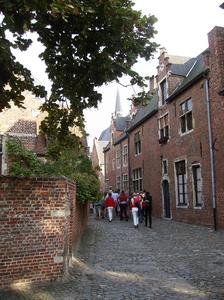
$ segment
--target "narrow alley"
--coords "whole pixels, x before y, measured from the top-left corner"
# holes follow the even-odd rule
[[[182,300],[195,299],[199,300],[212,299],[218,300],[224,299],[224,232],[167,220],[153,218],[152,228],[145,227],[142,222],[138,229],[134,229],[132,220],[120,221],[118,216],[110,223],[107,219],[97,220],[91,215],[83,235],[74,252],[75,256],[68,280],[62,282],[43,284],[0,290],[0,300],[96,300],[100,299],[107,300],[133,300],[137,299],[144,300],[173,300],[177,299]]]

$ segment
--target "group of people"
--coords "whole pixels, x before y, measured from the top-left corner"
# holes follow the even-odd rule
[[[132,217],[134,225],[134,228],[138,228],[140,223],[145,219],[145,226],[148,226],[148,220],[150,229],[152,225],[152,220],[151,216],[152,210],[152,197],[148,191],[137,193],[131,193],[128,197],[123,190],[121,193],[110,191],[105,195],[104,204],[102,207],[102,216],[104,219],[105,210],[107,210],[109,222],[111,222],[115,215],[119,216],[121,222],[124,218],[127,222],[130,217]]]

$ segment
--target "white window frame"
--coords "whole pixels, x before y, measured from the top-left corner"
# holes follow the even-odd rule
[[[141,168],[137,168],[132,171],[132,176],[133,188],[134,192],[140,192],[142,189],[142,170]]]
[[[112,162],[112,169],[114,172],[115,168],[115,159],[113,159]]]
[[[162,173],[163,175],[168,174],[168,160],[167,159],[163,159],[162,162]]]
[[[121,165],[121,149],[117,149],[116,154],[116,165],[117,169],[120,169]]]
[[[121,183],[121,179],[120,176],[117,176],[116,179],[116,189],[119,190],[120,190]]]
[[[193,129],[193,120],[192,103],[192,99],[190,98],[180,104],[180,132],[181,134],[185,134],[191,132]]]
[[[109,162],[108,157],[107,155],[106,157],[105,168],[107,174],[108,172],[108,160]]]
[[[123,166],[127,166],[128,164],[128,148],[126,144],[123,148]]]
[[[141,135],[140,131],[139,131],[135,133],[134,136],[134,153],[135,155],[139,155],[141,152]]]
[[[159,137],[160,139],[165,138],[167,141],[169,138],[169,114],[167,113],[165,114],[159,118],[159,132],[160,130]]]
[[[200,164],[193,164],[191,168],[192,174],[192,183],[193,199],[194,207],[197,208],[203,207],[202,206],[202,186],[201,168]]]
[[[176,201],[177,207],[187,207],[189,203],[188,198],[188,194],[187,175],[187,163],[185,159],[180,159],[182,160],[175,161],[174,165],[175,167],[175,180],[176,190]],[[182,170],[180,170],[180,168],[181,166],[182,168]]]
[[[128,186],[128,174],[123,174],[123,189],[126,193],[129,189]]]

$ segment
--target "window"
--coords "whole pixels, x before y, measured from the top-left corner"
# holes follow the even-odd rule
[[[160,132],[160,138],[159,143],[161,144],[165,142],[169,139],[169,127],[168,114],[164,115],[164,116],[160,118],[159,122]]]
[[[135,155],[137,155],[141,153],[141,141],[140,132],[137,132],[134,136],[134,147]]]
[[[162,165],[162,172],[163,174],[167,174],[168,173],[167,170],[167,160],[163,160]]]
[[[124,166],[128,165],[128,148],[126,144],[123,148],[123,164]]]
[[[117,176],[116,179],[116,189],[119,190],[120,190],[120,176]]]
[[[123,188],[126,193],[129,189],[128,186],[128,174],[124,174],[123,177]]]
[[[184,161],[176,162],[176,173],[177,185],[178,201],[178,205],[185,205],[188,203],[187,190],[186,173],[185,161],[183,160]]]
[[[192,100],[190,99],[186,100],[188,101],[183,102],[180,106],[180,117],[181,133],[184,133],[189,131],[193,129],[193,125],[192,110]]]
[[[142,175],[141,168],[136,168],[138,169],[134,169],[133,172],[133,190],[136,192],[140,192],[142,189]]]
[[[117,168],[120,168],[121,164],[121,157],[120,152],[121,152],[119,148],[116,153],[116,161],[117,165],[116,163]]]
[[[201,206],[202,204],[202,190],[201,185],[202,187],[201,173],[201,169],[199,165],[194,165],[196,166],[192,166],[193,185],[193,198],[195,206]]]
[[[112,162],[112,169],[114,172],[115,168],[115,159],[113,159]]]
[[[106,190],[110,189],[109,188],[109,180],[107,179],[106,178],[105,185]]]
[[[161,89],[162,103],[162,105],[164,105],[167,98],[167,86],[166,79],[162,81],[160,85]]]
[[[108,156],[106,156],[106,163],[105,168],[107,174],[108,172]]]

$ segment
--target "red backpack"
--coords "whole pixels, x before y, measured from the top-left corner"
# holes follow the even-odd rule
[[[140,208],[140,203],[137,197],[134,197],[134,206],[138,208]]]

